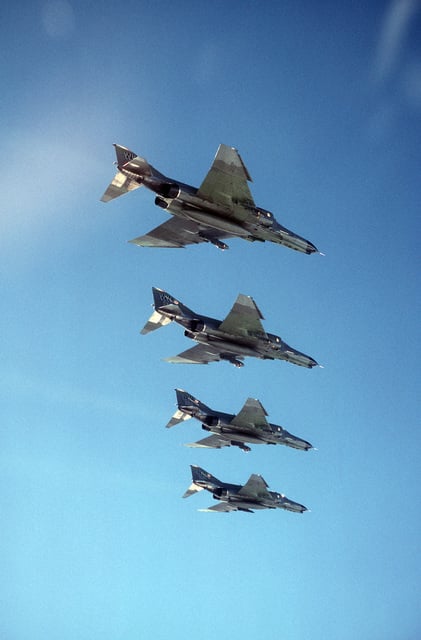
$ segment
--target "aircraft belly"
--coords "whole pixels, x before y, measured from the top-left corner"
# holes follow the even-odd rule
[[[249,228],[250,234],[254,235],[257,238],[264,241],[268,241],[286,246],[288,248],[305,253],[310,253],[314,251],[314,247],[306,240],[294,234],[290,234],[282,231],[273,230],[269,228],[261,227],[253,227]]]
[[[237,236],[250,236],[249,232],[240,225],[234,222],[227,220],[219,215],[207,212],[199,209],[189,208],[182,210],[185,217],[193,221],[219,230]]]
[[[216,348],[220,351],[224,351],[225,350],[230,353],[237,355],[250,356],[254,356],[259,355],[257,351],[254,347],[249,344],[243,344],[240,342],[233,342],[222,339],[215,336],[211,336],[207,335],[206,343]],[[199,340],[198,341],[202,342],[201,338],[195,338]]]
[[[265,439],[255,436],[251,434],[243,433],[222,427],[220,433],[223,438],[227,440],[232,440],[245,443],[260,444],[267,442]]]
[[[247,509],[259,509],[272,508],[274,505],[263,502],[256,502],[252,500],[248,501],[249,500],[237,500],[235,497],[230,499],[227,501],[234,505],[238,508]]]
[[[160,198],[167,203],[167,210],[175,214],[186,218],[203,225],[218,229],[231,235],[249,237],[251,233],[244,226],[241,219],[241,211],[235,211],[235,218],[233,207],[219,203],[210,202],[189,194],[183,191],[182,196],[175,198]]]

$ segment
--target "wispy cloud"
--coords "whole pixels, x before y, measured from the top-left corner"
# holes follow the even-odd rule
[[[420,109],[421,105],[421,63],[417,58],[417,53],[411,47],[411,34],[421,6],[421,0],[392,0],[383,15],[380,30],[377,41],[371,72],[371,82],[374,89],[374,108],[368,123],[368,133],[370,138],[376,142],[387,139],[408,108]]]
[[[411,22],[419,7],[419,0],[393,0],[384,15],[383,19],[375,57],[374,70],[375,80],[379,83],[384,82],[397,69],[399,62],[410,28]]]

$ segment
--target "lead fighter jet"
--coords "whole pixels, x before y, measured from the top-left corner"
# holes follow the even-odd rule
[[[199,342],[197,346],[165,360],[172,363],[207,364],[214,361],[226,360],[237,367],[245,365],[242,361],[245,356],[252,356],[263,359],[284,360],[300,366],[311,368],[318,364],[314,359],[290,347],[279,337],[273,334],[266,333],[261,322],[263,316],[252,298],[240,293],[227,317],[222,321],[195,313],[165,291],[152,287],[155,311],[140,332],[146,334],[174,321],[185,328],[185,336]]]
[[[307,450],[313,448],[310,443],[291,434],[280,426],[269,423],[266,419],[267,414],[259,400],[249,398],[237,415],[228,414],[211,409],[187,392],[180,389],[176,389],[178,409],[166,426],[169,428],[193,417],[200,421],[204,430],[212,432],[210,436],[196,442],[186,445],[192,447],[219,448],[226,446],[236,446],[246,452],[251,450],[245,443],[266,444],[282,444],[296,449]]]
[[[156,193],[155,204],[175,216],[148,233],[130,241],[137,245],[151,247],[165,247],[180,248],[186,245],[209,242],[224,250],[229,247],[221,240],[237,236],[250,241],[270,241],[309,254],[317,252],[316,246],[279,224],[271,212],[256,206],[247,183],[251,178],[237,150],[231,147],[221,144],[218,149],[211,168],[198,189],[165,176],[158,171],[143,158],[123,146],[114,144],[117,158],[117,173],[101,198],[104,203],[143,185]]]
[[[213,494],[213,498],[221,502],[206,509],[200,509],[200,511],[224,512],[241,511],[253,513],[253,509],[272,509],[279,508],[294,512],[302,513],[308,509],[304,506],[291,500],[282,494],[268,490],[268,485],[260,475],[252,474],[244,486],[222,482],[198,466],[191,465],[192,477],[193,482],[182,497],[186,498],[201,490],[205,489]]]

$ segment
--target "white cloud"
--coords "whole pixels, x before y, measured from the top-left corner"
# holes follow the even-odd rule
[[[399,59],[403,50],[410,26],[412,20],[419,6],[418,0],[393,0],[390,5],[384,16],[377,48],[374,69],[375,77],[376,81],[380,83],[385,81],[395,70],[399,63]]]
[[[410,47],[410,33],[421,5],[420,0],[392,0],[385,12],[383,17],[372,70],[372,80],[376,90],[375,97],[375,107],[368,124],[368,134],[370,139],[376,143],[389,137],[404,114],[406,108],[420,109],[421,105],[421,63],[414,58],[415,54]]]
[[[100,155],[101,131],[106,129],[106,123],[101,124],[103,117],[98,109],[97,121],[92,125],[89,114],[91,105],[85,105],[70,117],[67,109],[60,112],[47,112],[39,118],[33,115],[30,121],[6,132],[2,141],[4,158],[8,158],[0,174],[0,188],[2,196],[2,233],[0,237],[0,248],[3,256],[19,269],[25,269],[51,242],[51,230],[53,226],[58,232],[61,222],[65,229],[71,214],[74,227],[84,226],[86,217],[80,204],[84,198],[93,203],[93,185],[98,184],[94,199],[99,201],[104,180],[101,176],[105,165]]]

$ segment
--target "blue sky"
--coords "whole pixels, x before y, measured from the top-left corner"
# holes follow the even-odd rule
[[[136,2],[91,4],[65,1],[11,3],[1,11],[2,89],[0,126],[4,161],[1,174],[2,210],[2,314],[0,492],[2,527],[0,551],[0,637],[8,640],[178,638],[348,639],[411,640],[420,637],[419,589],[420,567],[419,255],[421,184],[421,9],[415,0],[340,5],[335,2],[248,2]],[[231,241],[229,252],[203,245],[182,250],[147,250],[126,243],[166,220],[150,192],[139,190],[106,205],[98,200],[114,174],[114,141],[129,147],[166,174],[198,187],[220,142],[237,147],[253,179],[251,187],[256,203],[273,212],[280,222],[313,242],[326,256],[305,256],[278,246]],[[249,359],[241,371],[223,362],[203,367],[169,365],[161,360],[191,346],[174,324],[146,337],[138,333],[151,312],[151,286],[162,287],[199,312],[223,319],[239,292],[253,296],[265,317],[265,327],[325,366],[309,371],[283,363]],[[282,447],[253,447],[251,452],[193,450],[182,446],[203,433],[192,420],[169,431],[163,428],[174,411],[175,387],[183,387],[213,408],[235,414],[249,396],[260,399],[273,421],[313,443],[319,450],[306,453]],[[310,513],[205,514],[196,510],[213,503],[209,493],[180,499],[190,482],[190,464],[199,464],[225,481],[239,483],[260,472],[270,486],[312,509]]]

